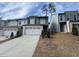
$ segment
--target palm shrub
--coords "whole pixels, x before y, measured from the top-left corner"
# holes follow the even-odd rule
[[[19,37],[20,35],[19,30],[18,30],[15,37]]]
[[[74,35],[78,35],[78,31],[76,27],[74,25],[72,28],[72,34]]]
[[[23,27],[19,28],[17,32],[15,37],[19,37],[22,36],[23,31],[22,28]]]
[[[46,30],[42,30],[42,37],[43,39],[46,35],[49,39],[50,37],[50,31]]]
[[[42,38],[44,38],[46,34],[46,30],[42,30]]]
[[[47,37],[50,38],[50,31],[47,31]]]
[[[24,35],[23,34],[23,27],[20,27],[20,31],[19,29],[20,33],[20,36]]]
[[[14,33],[12,32],[10,36],[10,39],[13,39],[14,37]]]

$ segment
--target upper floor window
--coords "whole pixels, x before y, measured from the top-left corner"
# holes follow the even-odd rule
[[[30,24],[30,19],[28,19],[28,24]]]
[[[69,18],[66,19],[69,20]]]
[[[21,25],[21,21],[19,21],[19,25]]]
[[[24,25],[26,23],[25,19],[24,21]]]
[[[63,20],[61,15],[60,18],[61,22]]]
[[[69,20],[69,16],[67,16],[67,20]]]
[[[74,15],[74,20],[76,20],[76,15]]]

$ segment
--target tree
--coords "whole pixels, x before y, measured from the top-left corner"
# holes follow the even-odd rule
[[[52,17],[52,13],[56,12],[56,7],[54,3],[49,3],[48,5],[49,13],[51,14],[50,21],[51,23]]]
[[[50,23],[52,19],[52,13],[56,12],[56,7],[54,3],[49,3],[48,5],[44,5],[42,8],[42,11],[46,13],[46,17],[49,11],[50,15],[51,13]]]
[[[56,7],[54,3],[49,3],[48,7],[50,12],[52,12],[50,13],[56,12]]]
[[[49,12],[51,14],[50,21],[51,23],[52,17],[52,13],[56,12],[56,7],[54,3],[50,3],[47,5],[45,5],[42,7],[42,11],[46,13],[46,17]],[[53,31],[50,29],[53,29],[49,27],[51,32]]]
[[[51,13],[51,16],[52,16],[52,13],[55,12],[56,12],[56,7],[54,3],[50,3],[47,5],[43,5],[43,7],[41,8],[44,13],[45,11],[46,15],[46,17],[48,12]]]
[[[52,13],[56,12],[56,7],[54,3],[49,3],[48,7],[49,9],[50,14],[51,12],[51,20],[52,18]]]
[[[44,13],[45,11],[45,13],[47,17],[48,9],[46,5],[45,5],[41,8]]]

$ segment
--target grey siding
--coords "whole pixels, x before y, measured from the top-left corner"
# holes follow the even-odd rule
[[[67,21],[69,17],[69,22],[70,20],[74,21],[78,20],[79,20],[78,17],[78,11],[69,11],[65,12],[65,17],[66,21]],[[74,18],[74,16],[76,16],[76,20]]]

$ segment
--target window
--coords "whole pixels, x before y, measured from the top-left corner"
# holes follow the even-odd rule
[[[30,24],[30,19],[28,19],[28,24]]]
[[[40,24],[40,19],[36,19],[36,24]]]
[[[25,19],[24,21],[24,25],[26,23]]]
[[[66,19],[69,20],[69,18]]]
[[[35,18],[30,18],[30,24],[35,24]]]
[[[21,21],[19,21],[19,25],[21,25]]]
[[[76,15],[74,15],[74,20],[76,20]]]
[[[61,22],[63,20],[61,15],[60,18]]]
[[[67,22],[69,20],[69,16],[67,16]]]

